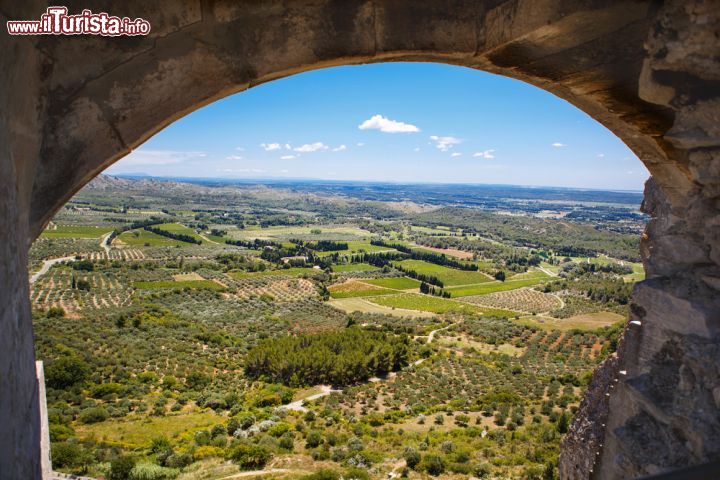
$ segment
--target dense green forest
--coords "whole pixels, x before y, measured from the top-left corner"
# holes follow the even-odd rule
[[[380,376],[398,370],[409,363],[410,353],[409,340],[405,335],[396,336],[352,327],[338,332],[327,332],[314,335],[303,335],[265,340],[248,352],[245,362],[245,372],[251,378],[260,378],[274,382],[278,382],[295,387],[307,385],[326,384],[342,386],[364,381],[373,376]]]

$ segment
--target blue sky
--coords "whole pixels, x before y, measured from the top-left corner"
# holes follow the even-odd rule
[[[411,182],[485,183],[639,190],[650,175],[634,154],[610,131],[570,104],[542,90],[519,81],[461,67],[423,63],[388,63],[318,70],[267,83],[216,102],[178,120],[107,170],[107,174],[142,173],[157,176],[249,178],[306,178]]]

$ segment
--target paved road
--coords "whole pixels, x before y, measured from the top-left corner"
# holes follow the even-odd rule
[[[320,385],[322,390],[320,393],[311,395],[302,399],[290,403],[283,406],[283,408],[287,408],[289,410],[301,411],[304,412],[308,409],[302,405],[306,401],[311,401],[329,395],[334,392],[342,392],[342,390],[333,389],[327,385]]]
[[[108,243],[108,241],[112,232],[109,232],[101,238],[100,246],[104,249],[109,259],[110,250],[110,246]]]
[[[31,276],[29,280],[31,284],[38,280],[42,276],[49,271],[50,268],[54,265],[61,262],[73,260],[76,256],[69,256],[67,257],[63,257],[46,260],[44,261],[43,265],[40,270]]]
[[[435,330],[430,332],[428,336],[427,344],[433,343],[432,342],[434,338],[434,335],[438,332],[448,329],[449,327],[453,325],[448,325],[448,326],[438,329]]]
[[[556,277],[559,275],[549,270],[544,267],[540,266],[537,267],[537,268],[546,274],[552,277]]]

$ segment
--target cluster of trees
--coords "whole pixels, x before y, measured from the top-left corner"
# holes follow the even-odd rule
[[[413,225],[423,225],[431,227],[441,225],[463,229],[463,235],[481,233],[486,237],[517,246],[539,249],[553,250],[559,255],[582,256],[599,252],[617,258],[639,262],[639,237],[635,234],[630,235],[595,229],[592,225],[549,219],[542,219],[522,216],[510,217],[476,209],[445,207],[429,212],[425,212],[412,216]]]
[[[316,251],[331,251],[348,250],[349,246],[347,242],[340,242],[329,240],[319,240],[315,242],[305,242],[301,240],[291,239],[290,241],[294,243]]]
[[[443,288],[445,284],[437,277],[432,275],[422,274],[414,270],[406,268],[401,265],[397,264],[393,264],[394,268],[395,268],[401,271],[407,276],[411,278]]]
[[[279,248],[282,246],[278,243],[273,241],[259,239],[249,240],[240,240],[226,239],[225,242],[227,244],[246,248],[251,249],[263,249],[267,247]]]
[[[166,230],[151,226],[145,226],[143,230],[149,231],[158,235],[164,236],[172,239],[182,241],[187,243],[191,243],[199,245],[202,243],[202,240],[196,238],[190,235],[181,233],[171,232]]]
[[[573,280],[561,280],[545,284],[543,291],[550,292],[569,289],[582,294],[593,300],[603,303],[616,303],[620,305],[628,305],[634,284],[626,282],[621,278],[607,275],[596,274],[594,275],[584,275],[577,277]]]
[[[420,286],[420,293],[437,296],[445,298],[449,298],[451,297],[450,293],[445,291],[441,288],[437,289],[433,286],[423,281]]]
[[[403,244],[387,242],[381,239],[373,239],[370,243],[376,246],[381,246],[394,249],[407,254],[413,259],[420,260],[439,265],[462,270],[471,271],[478,271],[478,265],[473,263],[464,262],[445,256],[447,255],[420,251],[411,248]]]
[[[357,327],[351,327],[344,330],[308,335],[267,339],[250,350],[246,358],[245,372],[248,377],[286,384],[294,387],[319,384],[346,385],[364,381],[373,376],[384,375],[392,371],[396,371],[408,364],[410,354],[409,339],[406,335],[396,336],[380,332],[370,331]]]

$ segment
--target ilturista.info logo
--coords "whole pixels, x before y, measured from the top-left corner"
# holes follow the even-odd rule
[[[67,7],[59,6],[47,7],[46,13],[42,14],[40,20],[10,21],[6,22],[9,35],[89,35],[112,36],[130,36],[147,35],[151,29],[150,23],[142,18],[117,17],[104,12],[94,13],[87,8],[79,14],[69,16]]]

